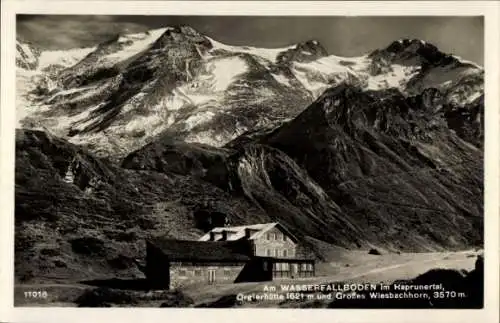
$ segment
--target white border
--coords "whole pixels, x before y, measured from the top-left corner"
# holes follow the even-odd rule
[[[499,81],[499,25],[500,1],[434,1],[430,2],[406,1],[327,1],[319,2],[293,1],[289,2],[269,1],[264,2],[252,1],[235,2],[229,1],[157,1],[33,1],[3,0],[1,4],[1,73],[0,154],[0,203],[1,207],[0,226],[0,265],[0,321],[13,322],[87,322],[95,320],[129,322],[145,321],[150,322],[168,321],[173,322],[202,320],[206,322],[285,322],[407,322],[498,322],[499,290],[499,177]],[[153,309],[149,308],[111,309],[37,308],[13,308],[13,261],[14,189],[15,65],[15,13],[46,14],[61,14],[198,15],[295,15],[312,16],[316,15],[397,16],[429,16],[434,15],[457,16],[485,15],[485,99],[486,104],[485,133],[485,308],[481,310],[381,310],[303,309],[291,310],[279,309]]]

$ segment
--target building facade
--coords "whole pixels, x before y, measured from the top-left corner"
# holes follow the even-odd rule
[[[220,283],[230,283],[235,282],[246,264],[246,262],[236,262],[232,263],[216,262],[203,263],[183,262],[172,262],[170,265],[170,288],[178,288],[190,285],[195,285],[199,284],[202,285]]]
[[[208,232],[197,241],[172,240],[158,239],[147,242],[146,273],[148,279],[154,287],[170,289],[199,284],[210,284],[261,281],[269,281],[275,279],[291,279],[315,276],[314,259],[310,258],[297,258],[297,251],[298,240],[284,227],[278,223],[267,223],[246,226],[224,227],[217,227]]]

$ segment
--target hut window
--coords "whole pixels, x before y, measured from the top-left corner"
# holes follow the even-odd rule
[[[179,272],[179,276],[186,276],[186,270],[184,269],[180,269]]]
[[[195,276],[202,276],[202,272],[201,269],[196,269],[194,272]]]
[[[283,250],[283,257],[287,257],[287,250],[285,250],[287,249]]]
[[[305,263],[303,263],[301,267],[303,268],[300,270],[304,271],[307,271],[307,264]]]
[[[274,240],[277,240],[277,235],[278,234],[274,233]]]
[[[278,258],[280,255],[280,250],[278,249],[275,250],[275,254]]]
[[[267,233],[266,235],[266,239],[269,240],[271,240],[271,236],[270,233]]]
[[[224,269],[224,275],[225,277],[229,277],[231,272],[230,271],[229,269]]]
[[[266,249],[266,254],[267,256],[271,256],[271,250],[270,249]]]
[[[290,270],[289,263],[283,263],[283,270],[288,271]]]
[[[308,264],[307,266],[309,271],[313,271],[313,265],[312,264]]]
[[[287,241],[287,238],[285,234],[283,234],[282,238],[283,236],[283,241]]]

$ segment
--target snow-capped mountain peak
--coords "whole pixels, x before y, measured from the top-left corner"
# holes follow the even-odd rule
[[[377,91],[395,89],[406,95],[415,95],[428,88],[438,88],[447,101],[459,105],[469,104],[482,94],[483,70],[476,65],[469,64],[455,56],[443,53],[430,43],[414,39],[400,39],[381,49],[356,57],[343,57],[329,54],[319,41],[313,39],[279,48],[228,45],[206,36],[187,25],[161,28],[140,33],[122,34],[92,48],[38,53],[29,47],[17,45],[19,74],[36,61],[39,70],[58,64],[63,67],[41,73],[42,81],[23,76],[18,78],[20,116],[25,127],[46,126],[59,135],[69,137],[73,143],[88,145],[108,155],[122,155],[141,146],[160,134],[167,133],[178,139],[221,146],[246,131],[291,119],[328,89],[344,83],[353,84],[364,90]],[[26,111],[27,104],[32,108]]]

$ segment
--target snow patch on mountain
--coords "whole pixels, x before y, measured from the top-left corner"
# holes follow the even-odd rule
[[[357,71],[364,71],[368,67],[369,61],[365,56],[351,58],[332,55],[323,57],[311,62],[307,63],[303,63],[295,62],[294,64],[295,68],[306,69],[312,72],[315,72],[322,76],[326,78],[331,75],[336,74],[353,74]]]
[[[170,100],[165,105],[167,109],[172,110],[178,110],[188,104],[197,106],[202,107],[207,104],[211,103],[215,103],[217,100],[217,95],[210,93],[206,91],[198,92],[191,88],[191,84],[187,84],[189,85],[180,86],[173,91],[173,95],[168,98]]]
[[[60,91],[54,94],[47,99],[45,101],[46,104],[50,104],[55,102],[58,99],[62,97],[67,96],[73,95],[77,93],[83,92],[87,92],[89,95],[88,91],[93,89],[97,89],[93,86],[90,86],[86,87],[76,88],[65,90]]]
[[[248,131],[248,128],[240,125],[230,132],[228,131],[223,131],[221,132],[212,130],[208,130],[197,132],[193,132],[189,134],[184,139],[185,142],[192,143],[197,143],[209,145],[215,147],[221,147],[227,142],[227,138],[230,137],[234,138],[239,136]]]
[[[279,83],[287,87],[291,87],[292,86],[289,79],[285,76],[281,74],[272,73],[273,78]]]
[[[38,70],[43,70],[48,67],[52,65],[59,65],[63,67],[69,67],[75,64],[84,58],[96,49],[94,46],[89,48],[77,48],[65,50],[47,51],[42,51],[40,55],[39,60]]]
[[[210,121],[215,115],[216,114],[212,111],[205,111],[192,115],[185,120],[185,130],[188,131],[192,129],[197,126]]]
[[[248,71],[248,67],[245,61],[238,57],[231,57],[215,60],[213,61],[209,68],[211,73],[213,77],[213,84],[214,90],[219,92],[224,91],[228,88],[230,84],[236,80],[238,76]]]
[[[331,55],[306,63],[294,62],[292,65],[292,72],[295,76],[306,89],[311,92],[314,97],[318,97],[321,93],[329,87],[335,84],[346,80],[350,77],[358,77],[357,72],[365,71],[367,69],[369,62],[365,57],[350,58]]]
[[[16,87],[15,91],[16,95],[16,127],[20,127],[20,121],[30,114],[27,108],[31,105],[32,100],[28,94],[36,88],[36,83],[32,81],[33,77],[38,73],[34,71],[21,68],[16,69]]]
[[[462,58],[462,57],[455,55],[453,55],[451,56],[455,58],[462,63],[471,65],[473,67],[482,70],[484,70],[484,68],[478,64],[475,63],[471,61]]]
[[[16,55],[16,59],[23,64],[26,68],[35,69],[38,63],[38,56],[34,48],[32,47],[28,44],[17,40],[16,43],[16,48],[17,50]]]
[[[430,87],[441,88],[447,85],[447,82],[455,80],[459,80],[463,78],[474,74],[480,72],[480,71],[475,70],[468,67],[452,68],[449,66],[445,66],[443,67],[435,67],[429,72],[423,75],[421,81],[424,87],[428,88]]]
[[[83,129],[89,125],[93,120],[92,116],[93,112],[100,108],[104,104],[102,103],[76,114],[74,115],[69,115],[60,119],[60,122],[58,122],[56,130],[61,131],[65,131],[69,128],[79,130]]]
[[[300,69],[294,69],[293,72],[298,81],[302,84],[302,86],[310,92],[311,92],[314,97],[316,97],[328,87],[327,83],[324,82],[324,80],[318,81],[308,77],[308,72]]]
[[[367,78],[368,82],[367,87],[370,90],[377,90],[390,88],[394,88],[398,89],[404,93],[408,81],[420,71],[420,68],[415,66],[405,66],[397,64],[393,64],[390,71],[373,76]]]
[[[278,55],[282,52],[290,49],[295,48],[295,45],[279,48],[263,48],[244,46],[233,46],[224,44],[210,38],[206,37],[213,45],[212,51],[217,49],[235,53],[245,53],[261,57],[273,63],[275,63]]]
[[[124,61],[134,56],[147,49],[162,35],[170,28],[161,28],[148,31],[148,32],[125,35],[120,36],[116,42],[124,47],[118,51],[105,56],[103,58],[111,62]]]
[[[136,132],[144,131],[144,133],[149,135],[153,133],[157,129],[161,129],[159,132],[165,128],[162,121],[164,113],[150,113],[152,114],[138,116],[126,124],[123,130],[125,134],[128,134]]]
[[[479,91],[476,91],[472,93],[468,97],[465,102],[466,104],[470,104],[472,103],[481,97],[481,95],[483,95],[484,94]]]

